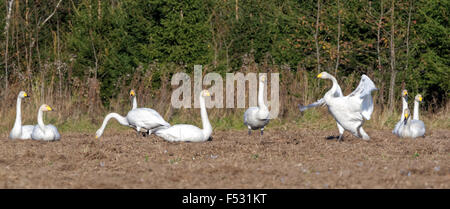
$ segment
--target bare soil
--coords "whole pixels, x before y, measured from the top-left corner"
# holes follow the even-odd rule
[[[56,142],[49,142],[10,140],[5,137],[0,138],[0,188],[446,188],[450,188],[450,130],[430,130],[425,138],[413,139],[400,139],[393,135],[390,130],[367,130],[372,140],[365,141],[346,133],[343,142],[325,139],[338,131],[321,131],[305,129],[289,130],[266,130],[262,139],[257,131],[248,136],[246,131],[214,131],[212,141],[201,143],[173,143],[167,142],[153,135],[149,137],[138,137],[132,130],[119,132],[108,128],[100,139],[95,139],[94,134],[64,133],[61,140]]]

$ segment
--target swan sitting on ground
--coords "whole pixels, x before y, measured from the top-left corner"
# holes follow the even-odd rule
[[[370,138],[362,127],[364,120],[369,120],[373,111],[373,104],[371,92],[377,89],[372,81],[366,75],[362,75],[361,80],[357,88],[350,94],[346,96],[343,96],[341,89],[338,84],[336,79],[331,75],[325,72],[321,72],[317,77],[323,79],[330,79],[333,84],[332,88],[327,92],[323,98],[314,103],[307,106],[300,106],[300,110],[303,111],[309,108],[324,104],[326,104],[330,113],[336,120],[339,131],[338,141],[342,140],[344,131],[346,130],[352,133],[352,134],[365,140],[369,140]]]
[[[160,137],[168,141],[175,142],[175,141],[198,142],[203,142],[209,140],[212,133],[212,127],[209,121],[206,109],[205,101],[204,97],[210,96],[209,90],[203,90],[199,96],[201,117],[203,129],[201,129],[195,126],[187,124],[180,124],[174,125],[166,129],[161,129],[156,131],[155,134]]]
[[[43,121],[43,112],[49,111],[53,111],[53,109],[49,106],[45,104],[44,104],[40,106],[38,113],[38,125],[35,126],[31,135],[31,138],[35,140],[40,140],[49,141],[60,140],[61,137],[57,129],[54,125],[51,124],[45,125]]]
[[[407,90],[403,90],[402,93],[402,112],[400,121],[396,124],[392,133],[398,136],[399,136],[398,130],[400,129],[398,128],[404,124],[404,115],[405,111],[408,107],[408,103],[407,102],[408,98],[408,94]]]
[[[31,135],[33,131],[34,126],[32,125],[26,125],[22,126],[21,115],[21,102],[22,98],[27,98],[29,97],[26,92],[22,91],[20,91],[17,98],[16,113],[16,117],[14,125],[9,135],[10,140],[11,139],[31,139]]]
[[[264,91],[264,85],[266,80],[266,76],[262,75],[259,80],[258,101],[258,107],[251,107],[246,110],[244,114],[244,123],[248,128],[248,132],[249,136],[251,134],[251,130],[255,130],[260,129],[261,131],[261,135],[263,135],[264,128],[269,122],[269,111],[267,107],[264,103],[263,95]]]
[[[409,109],[406,109],[404,114],[404,118],[403,125],[398,128],[399,136],[403,138],[415,138],[420,136],[424,136],[425,132],[425,127],[424,123],[420,120],[411,120],[411,117]]]

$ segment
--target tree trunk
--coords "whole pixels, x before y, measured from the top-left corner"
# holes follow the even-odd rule
[[[341,1],[337,0],[338,19],[338,28],[337,45],[337,54],[335,70],[334,75],[336,77],[339,64],[340,54],[340,41],[341,27],[340,6],[340,2]]]
[[[391,113],[395,105],[394,98],[394,92],[396,76],[395,61],[395,45],[394,41],[395,33],[395,22],[394,20],[395,0],[392,0],[391,9],[391,27],[390,46],[390,60],[391,74],[389,90],[389,110]]]
[[[5,53],[4,57],[5,69],[5,91],[3,92],[4,94],[4,98],[5,100],[8,94],[8,71],[8,56],[9,42],[8,44],[9,38],[9,28],[11,15],[12,7],[14,0],[10,0],[8,4],[6,20],[5,29],[4,27],[5,39]]]
[[[319,29],[320,11],[320,0],[317,0],[317,9],[316,26],[316,30],[314,35],[316,50],[317,68],[317,74],[321,73],[320,72],[320,50],[318,40]],[[319,83],[318,81],[317,83]]]
[[[381,71],[381,77],[382,77],[385,75],[384,69],[381,62],[380,44],[381,40],[381,31],[384,14],[383,0],[381,0],[380,3],[380,15],[378,23],[377,32],[377,62],[378,64],[377,69]],[[382,105],[383,108],[385,104],[385,99],[384,95],[385,89],[384,90],[385,83],[383,78],[379,81],[381,82],[380,95],[380,102]]]

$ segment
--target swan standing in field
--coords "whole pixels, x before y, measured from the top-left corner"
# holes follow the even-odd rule
[[[124,117],[117,113],[109,113],[105,118],[102,124],[101,128],[96,131],[96,139],[100,137],[103,133],[109,120],[112,118],[116,119],[121,125],[128,126],[136,130],[138,136],[141,130],[145,130],[149,136],[153,131],[170,127],[170,124],[165,121],[158,112],[150,108],[137,108],[136,94],[135,94],[134,90],[130,90],[130,95],[132,98],[133,103],[133,107],[128,113],[126,117]]]
[[[361,80],[357,88],[350,94],[346,96],[343,96],[341,89],[338,84],[336,79],[331,75],[325,72],[321,72],[317,77],[323,79],[330,79],[333,84],[331,89],[327,92],[323,98],[314,103],[307,106],[303,106],[299,105],[301,111],[320,105],[326,104],[330,113],[336,120],[339,131],[338,141],[342,140],[344,131],[346,130],[352,133],[352,134],[365,140],[369,140],[370,138],[362,127],[364,120],[369,120],[373,111],[373,104],[371,92],[377,89],[372,81],[366,75],[362,75]]]
[[[411,117],[409,109],[406,109],[404,114],[404,118],[403,125],[398,128],[399,136],[403,138],[415,138],[420,136],[424,136],[425,132],[425,127],[424,123],[420,120],[412,120]]]
[[[255,130],[259,129],[261,130],[260,134],[263,135],[264,128],[269,122],[269,111],[267,107],[264,103],[263,95],[264,93],[264,85],[266,80],[266,76],[265,75],[261,75],[259,80],[258,101],[258,107],[251,107],[246,110],[244,114],[244,123],[248,128],[248,132],[249,136],[251,134],[251,130]]]
[[[145,130],[144,134],[146,132],[148,137],[153,131],[170,127],[170,124],[164,120],[162,116],[158,112],[153,109],[149,108],[137,108],[137,103],[136,94],[134,90],[130,90],[130,95],[132,98],[132,110],[127,114],[127,118],[130,124],[135,127],[139,135],[141,128]]]
[[[398,132],[400,125],[401,127],[404,123],[404,115],[405,111],[408,107],[408,103],[407,102],[408,98],[408,94],[407,90],[403,90],[402,93],[402,112],[400,121],[396,124],[392,133],[398,136],[399,136],[399,132]]]
[[[16,117],[14,125],[9,135],[10,140],[11,139],[31,139],[31,135],[33,131],[34,126],[32,125],[26,125],[22,126],[21,115],[21,101],[23,98],[27,98],[29,97],[26,92],[22,91],[20,91],[17,98],[16,113]]]
[[[174,142],[176,141],[203,142],[209,140],[211,136],[212,132],[212,127],[209,121],[206,109],[205,101],[204,97],[210,96],[209,90],[204,90],[199,94],[200,110],[203,130],[195,126],[187,124],[177,124],[165,129],[156,130],[155,134],[160,137],[168,141]]]
[[[44,104],[40,106],[37,119],[38,119],[38,125],[34,126],[33,133],[32,131],[31,138],[34,140],[40,140],[49,141],[60,140],[61,137],[57,129],[54,125],[51,124],[45,125],[43,121],[43,112],[49,111],[53,111],[53,109],[48,105]]]

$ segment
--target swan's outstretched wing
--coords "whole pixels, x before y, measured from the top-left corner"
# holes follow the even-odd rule
[[[361,80],[359,84],[355,90],[350,94],[349,93],[348,97],[358,97],[362,99],[361,106],[361,112],[363,116],[366,120],[370,120],[371,115],[373,111],[373,102],[371,92],[375,90],[378,90],[373,82],[368,76],[364,75],[362,75]]]
[[[304,106],[300,104],[298,106],[301,112],[302,112],[310,108],[311,108],[321,105],[325,105],[325,101],[324,98],[321,98],[321,99],[313,103],[306,106]]]

